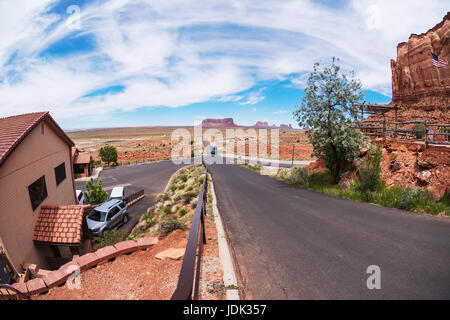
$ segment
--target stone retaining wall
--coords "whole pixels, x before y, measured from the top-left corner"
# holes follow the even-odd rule
[[[83,272],[98,265],[104,264],[121,255],[130,253],[135,251],[148,249],[158,242],[158,238],[142,238],[135,242],[136,241],[129,240],[118,243],[113,246],[108,246],[97,250],[97,251],[83,255],[65,264],[58,269],[50,272],[43,277],[30,280],[24,283],[15,283],[11,286],[26,294],[33,295],[45,293],[51,288],[65,284],[68,279],[78,271]],[[5,289],[0,289],[0,296],[9,296],[14,297],[16,293],[9,292]]]

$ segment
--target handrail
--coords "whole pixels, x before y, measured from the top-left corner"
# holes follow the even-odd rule
[[[196,300],[198,299],[200,268],[202,253],[202,247],[206,242],[204,217],[206,213],[207,193],[207,179],[208,171],[205,167],[205,175],[200,192],[199,198],[194,215],[182,265],[178,281],[177,287],[170,300]],[[197,246],[198,248],[198,256],[197,253]],[[194,277],[194,271],[195,273],[195,280]]]
[[[29,300],[30,300],[30,296],[29,295],[24,293],[12,286],[7,284],[0,284],[0,289],[4,289],[9,294],[7,295],[0,294],[0,299],[4,299],[3,298],[10,300],[9,299],[16,297],[18,298],[19,296],[24,299]],[[12,294],[8,291],[12,290],[15,294]]]
[[[383,138],[383,140],[387,138],[402,141],[423,141],[427,145],[450,145],[447,137],[450,137],[450,133],[443,130],[439,132],[428,132],[428,128],[432,127],[445,128],[450,127],[450,124],[433,123],[429,123],[425,120],[420,120],[399,122],[399,121],[392,122],[385,119],[381,119],[379,120],[363,120],[362,123],[382,123],[384,126],[369,126],[359,125],[357,128],[361,130],[366,136],[379,136]],[[401,125],[406,125],[408,124],[423,124],[423,129],[419,130],[399,128],[396,126]],[[408,137],[408,133],[415,134],[419,133],[423,134],[423,138],[412,138]],[[433,138],[437,136],[444,136],[444,141],[438,141]],[[387,128],[391,125],[395,125],[395,128]],[[401,139],[397,136],[403,137]]]

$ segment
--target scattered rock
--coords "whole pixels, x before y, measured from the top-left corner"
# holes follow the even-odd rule
[[[447,188],[446,186],[442,185],[432,185],[427,188],[427,189],[430,193],[432,197],[435,201],[440,201],[444,196],[446,192]]]
[[[225,289],[225,286],[223,280],[219,281],[217,281],[211,284],[208,284],[207,288],[207,292],[210,293],[224,293]]]
[[[392,172],[396,172],[397,171],[401,168],[401,164],[397,161],[396,160],[392,160],[390,164],[390,169]]]
[[[168,249],[163,251],[155,255],[155,259],[156,258],[161,260],[167,258],[174,260],[178,260],[180,259],[184,256],[185,250],[185,248],[170,248]]]
[[[417,176],[418,181],[423,184],[429,184],[432,173],[429,171],[423,171],[418,173],[417,172],[416,178]]]

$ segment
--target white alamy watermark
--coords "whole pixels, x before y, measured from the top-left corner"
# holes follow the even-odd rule
[[[67,268],[66,272],[70,273],[73,272],[68,278],[66,282],[66,285],[69,290],[80,290],[81,288],[81,272],[79,267],[75,265],[71,265]]]
[[[366,273],[370,275],[367,280],[366,283],[368,289],[371,290],[380,290],[381,288],[381,270],[379,266],[375,265],[372,265],[367,268]]]
[[[379,6],[375,5],[369,5],[366,11],[366,24],[368,29],[371,30],[376,30],[381,29],[381,10]]]
[[[69,5],[71,6],[67,7],[66,12],[69,16],[66,21],[66,25],[69,29],[76,30],[80,30],[81,28],[81,10],[79,6],[77,5]]]
[[[227,128],[222,130],[214,128],[209,128],[204,131],[201,123],[193,126],[193,137],[190,130],[183,128],[176,129],[172,132],[171,139],[175,146],[172,148],[171,157],[173,164],[200,164],[203,162],[207,164],[232,164],[236,163],[241,164],[247,163],[255,165],[262,159],[271,164],[269,166],[278,168],[279,164],[279,129],[259,129]]]

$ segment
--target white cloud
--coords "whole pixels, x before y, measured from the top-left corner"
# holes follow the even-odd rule
[[[276,114],[284,114],[288,112],[287,110],[279,110],[272,113]]]
[[[256,91],[250,93],[244,102],[239,102],[240,105],[253,105],[258,103],[264,100],[265,98],[266,97],[262,94],[263,92],[266,88],[261,88]]]
[[[289,78],[294,85],[303,88],[309,70],[315,61],[328,62],[331,56],[339,56],[345,68],[354,70],[366,89],[372,89],[384,94],[390,94],[391,82],[389,58],[396,58],[396,44],[408,39],[410,33],[423,33],[440,21],[445,14],[446,0],[430,0],[425,7],[423,1],[413,0],[352,0],[347,7],[337,9],[317,4],[309,0],[278,0],[222,1],[112,0],[95,2],[81,9],[82,33],[76,34],[64,23],[68,17],[64,9],[60,14],[48,13],[48,9],[58,1],[44,0],[0,1],[0,116],[45,109],[59,118],[75,118],[84,114],[106,114],[111,111],[131,111],[141,107],[167,106],[176,107],[209,100],[231,101],[245,105],[254,105],[264,99],[264,88],[240,94],[254,87],[259,81]],[[69,41],[87,34],[95,39],[96,49],[81,54],[49,58],[41,55],[44,50],[61,40]],[[125,87],[123,92],[92,97],[82,97],[96,90],[119,84]],[[302,75],[292,78],[291,74]]]

